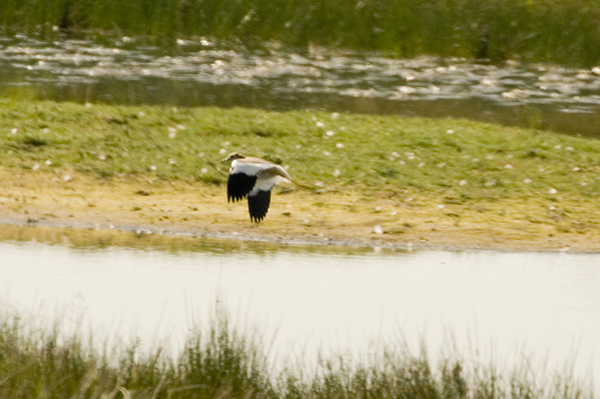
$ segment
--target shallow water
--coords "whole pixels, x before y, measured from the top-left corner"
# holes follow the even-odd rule
[[[181,41],[177,51],[135,45],[135,39],[127,38],[103,45],[83,40],[48,42],[22,37],[0,38],[0,94],[22,92],[43,99],[84,102],[103,102],[119,104],[164,104],[184,106],[214,105],[227,107],[238,106],[280,110],[311,108],[334,111],[443,117],[451,116],[561,131],[569,133],[600,136],[600,67],[587,70],[546,65],[524,65],[513,62],[497,65],[476,64],[464,59],[440,59],[432,56],[413,59],[391,59],[380,56],[337,51],[315,51],[305,54],[275,50],[251,51],[240,49],[221,49],[206,41]]]
[[[195,321],[205,325],[218,297],[233,314],[234,324],[256,326],[266,338],[276,337],[273,352],[280,358],[289,354],[314,356],[317,350],[365,353],[370,345],[405,338],[416,352],[422,338],[432,353],[454,346],[470,360],[484,362],[492,357],[504,368],[526,356],[535,370],[547,361],[549,370],[563,371],[572,364],[576,376],[600,381],[600,256],[582,254],[425,251],[385,254],[379,252],[348,254],[303,252],[302,249],[258,252],[227,251],[225,247],[216,247],[211,251],[174,253],[117,248],[97,249],[74,249],[66,246],[29,243],[1,242],[0,278],[1,302],[25,314],[50,321],[58,315],[68,323],[92,327],[96,336],[140,337],[147,343],[171,339],[176,348]]]

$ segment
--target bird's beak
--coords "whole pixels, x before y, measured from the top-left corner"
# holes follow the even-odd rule
[[[228,157],[224,159],[220,162],[224,163],[230,161],[230,158]]]

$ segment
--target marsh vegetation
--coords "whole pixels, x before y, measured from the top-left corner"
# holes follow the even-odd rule
[[[120,343],[108,348],[79,331],[68,333],[61,331],[62,322],[56,322],[53,328],[41,327],[34,321],[13,313],[3,313],[0,323],[0,395],[4,398],[184,398],[360,398],[366,397],[385,398],[455,399],[460,398],[503,399],[527,399],[548,398],[581,399],[593,398],[593,391],[567,373],[537,373],[525,359],[522,365],[505,370],[491,361],[483,364],[451,351],[432,364],[425,347],[418,353],[411,353],[400,340],[369,352],[362,360],[353,360],[344,355],[322,358],[313,368],[304,367],[293,359],[288,359],[283,369],[274,368],[260,334],[236,328],[222,309],[217,308],[210,323],[191,332],[178,354],[159,347],[141,349],[139,342]]]
[[[169,0],[149,3],[145,1],[54,0],[41,3],[33,0],[6,0],[0,13],[0,25],[5,34],[23,33],[40,37],[55,38],[62,34],[78,36],[114,37],[175,47],[179,41],[195,37],[201,42],[220,41],[251,48],[267,49],[280,46],[309,49],[319,46],[381,51],[393,56],[408,57],[423,54],[433,54],[445,57],[483,58],[497,61],[509,58],[532,62],[550,62],[583,66],[595,66],[600,58],[598,35],[600,21],[598,8],[590,0],[489,0],[481,2],[468,0],[370,1],[344,1],[315,0],[308,3],[300,0],[270,1]]]

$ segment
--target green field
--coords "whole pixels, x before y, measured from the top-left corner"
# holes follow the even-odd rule
[[[34,172],[60,172],[74,170],[100,179],[126,175],[147,176],[167,181],[177,180],[215,185],[224,185],[228,166],[219,162],[230,152],[237,151],[246,155],[262,157],[285,166],[295,179],[309,185],[316,191],[341,192],[348,185],[382,197],[418,192],[454,205],[519,198],[535,198],[559,207],[562,199],[575,200],[595,211],[600,189],[600,142],[593,139],[578,138],[545,131],[500,126],[464,120],[411,118],[298,111],[283,113],[246,109],[138,107],[0,100],[0,166]]]
[[[414,0],[312,0],[308,2],[301,0],[164,0],[151,2],[144,0],[4,0],[0,13],[0,31],[9,36],[18,33],[50,39],[57,39],[61,32],[72,37],[114,38],[133,37],[133,43],[151,43],[172,47],[178,46],[176,40],[201,37],[254,49],[265,49],[281,45],[296,49],[320,46],[359,50],[380,51],[392,56],[411,57],[421,54],[432,54],[448,57],[486,58],[496,62],[509,58],[529,62],[547,62],[592,67],[600,62],[600,6],[595,0]]]

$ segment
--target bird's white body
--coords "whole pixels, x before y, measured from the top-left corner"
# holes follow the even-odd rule
[[[251,220],[258,222],[264,219],[269,207],[271,190],[282,180],[291,182],[292,179],[284,168],[271,162],[258,158],[244,157],[237,153],[232,153],[225,161],[232,161],[228,181],[228,201],[236,202],[246,197],[248,198],[249,209]]]
[[[251,196],[256,195],[259,190],[266,191],[270,191],[281,181],[291,182],[291,178],[283,167],[258,158],[246,158],[239,160],[234,160],[231,165],[230,174],[241,173],[250,176],[257,176],[257,180],[252,190],[247,194]],[[273,169],[277,170],[277,174],[273,173]],[[257,160],[263,162],[256,162],[252,160]]]

